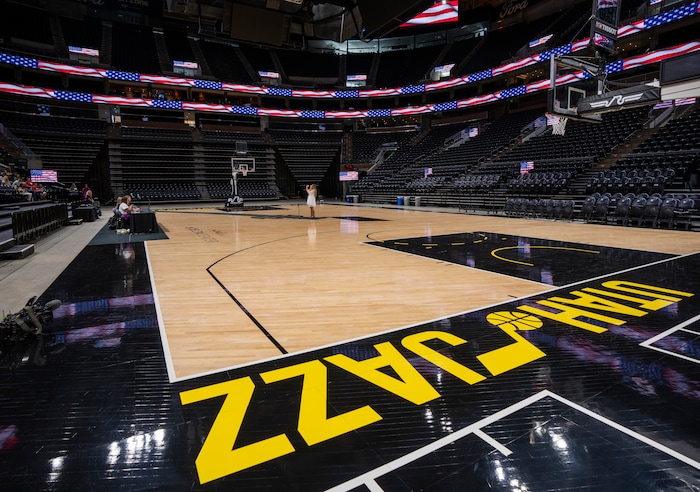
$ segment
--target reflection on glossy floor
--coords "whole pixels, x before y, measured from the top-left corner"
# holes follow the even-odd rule
[[[145,238],[98,235],[41,297],[63,299],[47,335],[3,355],[0,416],[0,476],[4,490],[356,490],[360,491],[459,490],[696,490],[700,481],[700,258],[700,237],[695,234],[418,211],[326,205],[315,222],[299,216],[297,207],[224,213],[215,210],[159,211],[158,219],[168,239],[141,242]]]

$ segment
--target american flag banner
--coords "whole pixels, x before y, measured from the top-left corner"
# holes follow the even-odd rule
[[[298,112],[293,110],[285,110],[269,108],[258,108],[257,114],[260,116],[266,116],[289,117],[299,117]]]
[[[480,72],[477,72],[472,74],[468,74],[466,78],[468,83],[471,83],[487,79],[491,77],[492,73],[491,69],[487,69]]]
[[[92,102],[92,95],[88,93],[84,93],[67,91],[55,90],[54,92],[54,96],[56,99],[63,100],[88,103]]]
[[[185,110],[203,111],[216,112],[230,112],[228,106],[219,104],[193,103],[194,102],[182,102],[182,109]]]
[[[591,41],[590,37],[586,37],[586,38],[571,43],[571,52],[576,52],[585,49],[590,45],[590,41]]]
[[[516,87],[506,89],[501,91],[496,94],[498,98],[503,99],[507,99],[518,96],[526,94],[526,85],[521,85]]]
[[[303,118],[315,118],[313,119],[325,118],[325,113],[324,111],[314,110],[303,110],[299,111],[299,116]]]
[[[617,37],[620,38],[624,37],[628,35],[646,30],[645,19],[640,20],[624,26],[620,26],[617,31]]]
[[[194,87],[196,88],[216,90],[222,90],[222,82],[194,79]]]
[[[336,90],[333,95],[337,98],[358,98],[360,94],[359,90]]]
[[[435,4],[413,18],[400,25],[400,27],[407,27],[411,26],[435,24],[447,22],[454,22],[458,21],[458,0],[449,0],[445,2],[441,0],[434,3]]]
[[[13,84],[5,83],[0,83],[0,92],[9,93],[19,95],[40,97],[49,98],[53,97],[51,93],[47,89],[25,86]]]
[[[492,76],[495,76],[506,73],[525,67],[538,63],[540,61],[538,56],[534,55],[536,56],[532,56],[518,60],[514,62],[498,67],[492,69]]]
[[[660,50],[642,55],[623,60],[623,70],[626,70],[653,63],[700,50],[700,42],[694,41],[666,49]]]
[[[248,115],[257,115],[258,113],[258,108],[250,106],[231,106],[229,109],[231,113],[237,114]]]
[[[385,96],[396,95],[400,94],[400,90],[397,88],[393,88],[389,89],[379,89],[359,90],[360,97],[380,97]]]
[[[623,61],[619,60],[621,61],[618,61],[612,62],[606,65],[605,70],[606,73],[613,73],[618,72],[623,70]]]
[[[474,106],[491,102],[498,100],[495,94],[491,93],[492,94],[488,94],[471,98],[470,99],[462,100],[457,101],[458,105],[458,108],[462,108]]]
[[[106,77],[110,79],[126,81],[137,82],[141,81],[141,77],[139,73],[118,71],[110,70],[106,70],[105,73]]]
[[[535,56],[542,62],[549,60],[551,55],[560,56],[572,53],[572,44],[568,44],[562,46],[556,47],[551,50],[547,50]]]
[[[72,75],[105,78],[105,71],[93,68],[80,66],[74,66],[63,64],[47,62],[40,60],[38,62],[37,68],[41,70],[57,72]]]
[[[449,102],[441,103],[437,103],[433,105],[433,111],[437,112],[438,111],[445,111],[458,109],[458,106],[457,101],[451,101]]]
[[[267,90],[267,94],[271,96],[276,96],[291,97],[293,93],[292,89],[288,88],[270,87]]]
[[[551,85],[551,81],[548,79],[544,79],[546,80],[537,81],[526,85],[526,93],[533,93],[542,90],[548,90]]]
[[[98,104],[122,105],[127,106],[148,106],[145,100],[138,98],[130,98],[118,96],[114,96],[93,94],[92,97],[92,102]]]
[[[647,18],[645,24],[646,29],[660,26],[696,14],[698,10],[697,4],[694,2],[672,10]]]
[[[244,85],[240,84],[222,83],[222,90],[242,93],[253,94],[266,94],[268,90],[264,87]]]
[[[451,79],[429,83],[425,85],[425,90],[426,92],[454,87],[463,85],[466,83],[463,78],[454,78]]]
[[[319,98],[333,98],[334,94],[330,91],[325,91],[303,90],[292,90],[292,97],[301,97],[312,98],[310,97]]]
[[[580,81],[585,80],[591,77],[590,75],[582,71],[572,73],[556,77],[555,82],[556,86],[565,85]]]
[[[367,117],[388,117],[392,116],[392,111],[389,109],[370,109],[368,110],[367,111]]]
[[[417,106],[413,107],[395,108],[391,110],[392,116],[401,116],[410,115],[423,114],[431,112],[431,107],[427,106]]]
[[[23,67],[30,68],[38,68],[38,61],[37,59],[19,56],[6,53],[0,52],[0,63],[4,63]]]
[[[326,118],[335,119],[357,118],[361,118],[367,116],[367,111],[327,111],[325,115]]]
[[[400,88],[400,93],[405,95],[410,94],[415,94],[425,92],[425,85],[420,85],[405,86]]]
[[[175,109],[179,110],[183,109],[181,101],[170,101],[166,100],[150,99],[145,102],[150,106],[155,108],[166,109]]]
[[[170,85],[184,87],[191,87],[194,83],[192,79],[170,77],[154,75],[147,75],[145,74],[140,76],[140,81],[146,83],[151,83],[165,85]]]

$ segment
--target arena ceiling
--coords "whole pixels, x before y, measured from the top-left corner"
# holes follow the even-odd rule
[[[179,13],[200,19],[227,20],[230,16],[234,25],[244,17],[247,20],[240,24],[253,25],[259,30],[279,25],[286,21],[291,32],[297,32],[309,37],[339,41],[350,39],[374,39],[387,36],[402,24],[434,4],[434,0],[181,0],[166,1],[168,12]],[[460,12],[477,11],[483,7],[491,7],[503,4],[508,0],[460,0]],[[231,37],[238,37],[234,28]]]

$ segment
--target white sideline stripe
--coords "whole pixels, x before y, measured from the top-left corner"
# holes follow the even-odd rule
[[[663,353],[698,364],[700,364],[700,360],[662,348],[654,346],[652,344],[678,331],[683,331],[695,334],[700,335],[697,331],[691,330],[684,327],[691,325],[699,320],[700,320],[700,315],[698,315],[677,325],[639,344],[639,345],[648,349]]]
[[[325,492],[345,492],[364,485],[370,488],[370,483],[375,483],[376,479],[435,451],[470,434],[474,434],[483,438],[478,432],[491,439],[488,435],[484,434],[480,429],[536,402],[547,397],[552,398],[621,432],[678,460],[700,470],[700,463],[680,453],[619,424],[548,390],[544,390],[533,395],[468,426],[388,463],[329,489]]]
[[[512,451],[484,432],[480,428],[473,431],[474,435],[480,438],[493,447],[505,456],[509,456],[512,452]]]
[[[169,380],[170,384],[176,380],[176,376],[172,357],[168,342],[167,336],[163,322],[163,318],[156,287],[155,278],[152,268],[148,246],[148,242],[146,240],[144,243],[148,268],[152,291],[152,294],[156,311],[158,325],[163,352]]]

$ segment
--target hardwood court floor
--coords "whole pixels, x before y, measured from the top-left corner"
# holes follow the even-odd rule
[[[429,258],[397,254],[367,244],[415,236],[428,246],[433,236],[479,231],[681,255],[700,250],[700,236],[684,232],[646,229],[624,230],[609,226],[447,213],[432,213],[415,209],[377,208],[326,205],[319,208],[318,220],[309,220],[307,208],[294,205],[267,210],[224,212],[212,209],[160,211],[157,218],[170,240],[147,243],[161,319],[173,363],[173,380],[339,342],[436,319],[552,289],[552,285]],[[588,265],[584,254],[566,256],[559,252],[562,261]]]
[[[226,212],[212,208],[158,209],[157,217],[164,234],[118,235],[104,227],[40,296],[44,301],[58,297],[63,302],[45,333],[0,346],[0,479],[4,490],[100,491],[394,491],[697,490],[700,474],[700,237],[697,233],[471,215],[445,210],[327,204],[319,207],[317,220],[306,219],[307,209],[295,202]],[[20,288],[23,275],[18,271],[0,281],[3,293]]]

